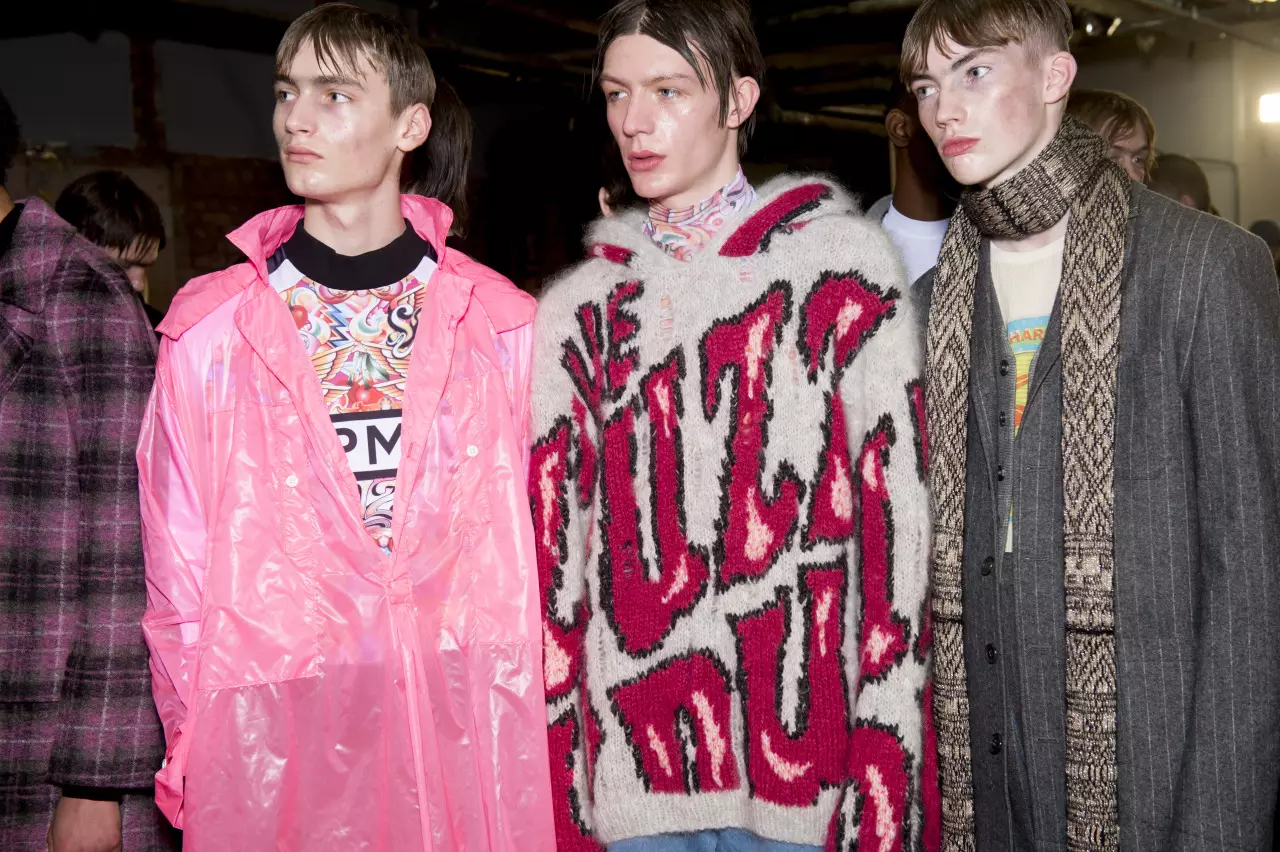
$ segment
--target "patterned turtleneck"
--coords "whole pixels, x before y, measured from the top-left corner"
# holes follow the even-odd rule
[[[650,202],[649,215],[644,224],[645,233],[660,246],[681,261],[687,261],[721,229],[751,207],[758,197],[740,166],[733,180],[710,197],[695,205],[675,210],[667,208],[656,202]]]

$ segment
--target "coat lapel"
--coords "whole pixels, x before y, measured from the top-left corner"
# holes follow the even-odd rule
[[[22,366],[29,356],[33,343],[0,315],[0,401],[2,399],[15,380]]]

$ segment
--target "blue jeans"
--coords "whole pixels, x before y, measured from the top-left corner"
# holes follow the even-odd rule
[[[821,852],[821,847],[787,843],[764,839],[742,829],[726,829],[690,833],[657,835],[648,837],[634,838],[611,844],[607,848],[607,852]]]

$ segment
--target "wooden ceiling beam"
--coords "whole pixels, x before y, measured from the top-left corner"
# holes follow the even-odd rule
[[[837,5],[829,5],[800,10],[772,18],[765,22],[767,26],[782,25],[836,15],[848,15],[877,14],[908,11],[912,11],[920,5],[923,0],[852,0],[848,3]]]
[[[483,0],[487,5],[519,15],[552,24],[594,37],[599,34],[599,24],[594,21],[579,19],[564,15],[541,7],[508,0]]]
[[[869,66],[897,66],[900,53],[900,45],[888,43],[882,44],[846,44],[815,48],[810,50],[775,54],[766,57],[766,63],[770,68],[799,70],[824,67],[834,65],[861,64]]]

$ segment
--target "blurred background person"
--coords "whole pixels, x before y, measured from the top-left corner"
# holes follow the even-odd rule
[[[1150,114],[1139,102],[1125,94],[1113,91],[1085,89],[1071,92],[1066,112],[1089,126],[1109,144],[1109,158],[1124,169],[1133,180],[1147,184],[1155,155],[1156,129]]]
[[[1171,153],[1160,153],[1156,159],[1149,184],[1153,190],[1188,207],[1204,212],[1216,213],[1212,206],[1208,179],[1200,165],[1194,160],[1188,157]]]
[[[1273,220],[1260,220],[1253,223],[1250,227],[1250,231],[1264,240],[1270,249],[1277,268],[1277,272],[1280,273],[1280,225]]]
[[[62,191],[55,204],[56,213],[90,241],[107,252],[124,270],[134,291],[142,302],[147,317],[154,330],[165,314],[147,303],[147,275],[166,243],[163,218],[156,202],[131,179],[120,171],[102,170],[87,174],[73,181]]]
[[[901,254],[908,281],[913,283],[936,264],[950,218],[959,197],[959,188],[944,166],[935,147],[920,125],[917,99],[895,75],[890,94],[890,107],[885,118],[885,127],[893,148],[894,185],[892,193],[882,198],[868,210],[868,217],[880,221]]]

